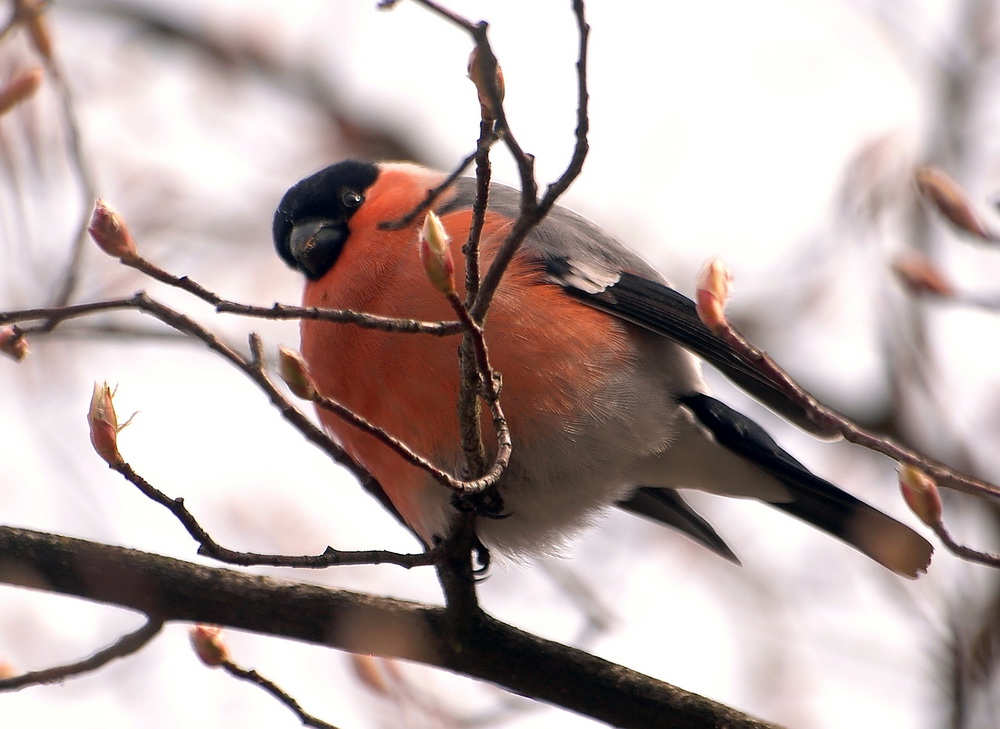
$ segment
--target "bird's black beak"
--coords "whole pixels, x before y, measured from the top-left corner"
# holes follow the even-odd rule
[[[318,220],[305,222],[293,227],[289,235],[288,248],[292,258],[309,279],[315,280],[320,278],[331,269],[339,256],[348,235],[347,223]]]

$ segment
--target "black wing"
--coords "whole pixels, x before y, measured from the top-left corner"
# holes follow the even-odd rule
[[[768,503],[821,529],[849,544],[891,570],[912,578],[925,571],[930,561],[933,548],[926,540],[911,529],[812,473],[783,449],[755,422],[712,397],[699,393],[678,396],[678,401],[692,412],[701,424],[711,432],[717,443],[742,457],[773,476],[788,488],[790,497],[788,501]]]
[[[819,437],[835,439],[839,434],[814,422],[800,405],[794,401],[772,380],[762,373],[754,363],[735,351],[702,323],[691,300],[673,289],[652,266],[596,225],[571,211],[556,206],[532,231],[522,247],[523,253],[536,259],[550,281],[563,287],[568,294],[586,304],[672,340],[703,359],[744,390],[800,427]],[[493,184],[490,193],[490,209],[514,220],[520,212],[520,193],[504,185]],[[456,196],[442,207],[441,214],[470,205],[475,198],[475,180],[461,177],[455,185]]]
[[[582,269],[574,261],[563,258],[550,258],[543,261],[550,280],[563,286],[567,293],[586,304],[673,340],[703,359],[744,390],[800,427],[820,437],[834,437],[837,433],[814,422],[800,405],[788,396],[781,387],[762,373],[757,365],[733,349],[701,322],[693,301],[663,283],[629,272],[619,272],[613,275],[614,282],[608,285],[604,274],[594,276],[589,265]]]
[[[641,487],[628,499],[617,502],[617,506],[632,513],[643,516],[682,532],[726,559],[738,565],[740,561],[725,542],[708,522],[690,507],[675,490],[670,489],[647,487]]]

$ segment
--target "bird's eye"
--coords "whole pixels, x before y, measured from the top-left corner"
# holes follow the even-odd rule
[[[349,208],[355,208],[361,205],[364,199],[362,195],[356,191],[348,189],[342,193],[342,201],[345,206]]]

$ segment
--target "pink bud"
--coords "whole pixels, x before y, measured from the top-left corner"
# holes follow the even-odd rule
[[[946,298],[954,297],[955,292],[954,288],[930,259],[919,253],[914,252],[896,258],[892,265],[893,273],[910,292],[916,294],[928,294]]]
[[[350,654],[351,666],[358,680],[375,694],[386,695],[390,693],[390,686],[386,676],[380,669],[379,661],[374,656],[366,654]]]
[[[433,285],[445,295],[455,294],[454,273],[454,264],[449,244],[450,239],[439,217],[434,212],[428,212],[421,230],[419,254],[426,272]]]
[[[23,360],[29,352],[27,340],[22,332],[15,326],[2,326],[0,329],[0,351],[8,355],[17,361]]]
[[[222,627],[203,624],[197,624],[189,631],[189,638],[192,646],[197,656],[206,666],[214,668],[229,662],[228,648],[222,638]]]
[[[90,407],[88,413],[88,420],[90,428],[90,439],[95,450],[105,462],[114,467],[122,465],[124,461],[118,450],[117,443],[117,435],[120,430],[112,399],[113,394],[107,383],[99,384],[95,382]]]
[[[469,79],[473,82],[477,90],[483,116],[492,119],[497,119],[497,113],[487,87],[490,70],[481,55],[477,45],[470,54],[467,68]],[[501,103],[505,95],[505,87],[502,69],[493,59],[494,78]]]
[[[15,77],[0,90],[0,114],[5,113],[33,95],[40,86],[43,76],[43,71],[39,67],[22,73]]]
[[[314,400],[318,397],[318,393],[310,375],[307,365],[299,353],[284,347],[279,347],[279,373],[285,383],[296,396],[306,400]]]
[[[914,175],[915,183],[918,191],[925,199],[932,203],[941,214],[959,229],[983,240],[992,241],[994,236],[975,212],[965,192],[957,182],[940,169],[925,166],[918,167]]]
[[[909,508],[923,523],[931,527],[935,527],[941,523],[943,507],[938,488],[934,480],[922,471],[909,465],[902,465],[899,470],[899,482],[902,495]]]
[[[703,323],[715,332],[726,329],[728,324],[724,311],[725,305],[729,298],[733,277],[719,259],[713,259],[706,263],[699,274],[696,285],[696,305],[698,314]]]
[[[126,262],[138,259],[138,254],[134,241],[123,218],[102,200],[97,200],[95,206],[88,230],[92,238],[105,253]]]

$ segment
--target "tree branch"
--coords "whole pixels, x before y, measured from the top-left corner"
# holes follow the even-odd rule
[[[150,484],[125,461],[120,463],[112,463],[108,465],[136,487],[144,496],[166,508],[181,524],[199,546],[198,553],[229,564],[244,566],[269,566],[320,569],[335,566],[370,564],[393,564],[408,568],[434,564],[439,556],[433,551],[411,554],[404,554],[381,550],[340,551],[328,546],[321,555],[278,555],[236,551],[218,544],[186,507],[183,498],[171,498]]]
[[[322,645],[347,651],[397,657],[432,665],[498,685],[512,692],[533,697],[617,726],[641,729],[681,726],[691,729],[768,729],[773,727],[717,703],[580,651],[531,635],[479,612],[471,617],[474,628],[461,633],[462,641],[445,640],[446,609],[203,566],[139,551],[9,527],[0,527],[0,582],[108,603],[143,612],[155,620],[209,623]],[[669,633],[660,638],[668,649]]]
[[[78,662],[31,672],[5,679],[0,679],[0,691],[17,689],[29,686],[57,682],[73,676],[98,670],[115,659],[129,656],[137,652],[150,642],[159,632],[163,625],[162,621],[150,619],[137,630],[121,637],[111,645]],[[4,560],[0,557],[0,570],[4,565]]]

